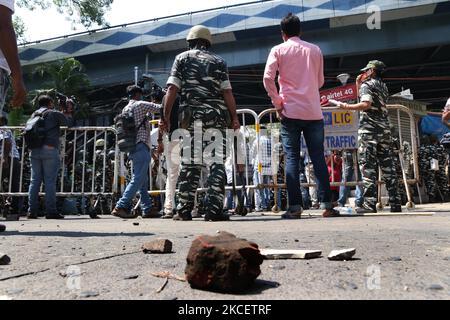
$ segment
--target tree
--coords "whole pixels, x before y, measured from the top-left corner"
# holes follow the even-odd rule
[[[67,58],[69,59],[60,60],[55,62],[47,63],[37,66],[33,71],[33,76],[37,76],[43,79],[41,89],[35,91],[31,93],[32,98],[32,104],[36,105],[36,99],[42,94],[49,94],[55,97],[57,93],[69,97],[75,97],[78,103],[79,111],[82,115],[86,114],[88,106],[85,95],[86,89],[90,86],[90,82],[82,64],[77,60],[73,58]]]
[[[84,67],[79,61],[73,58],[70,58],[43,64],[36,67],[33,72],[33,75],[37,75],[45,80],[42,85],[42,89],[54,89],[58,92],[68,96],[77,96],[88,87],[90,83],[88,77],[84,72]]]
[[[93,24],[97,24],[101,26],[108,26],[108,24],[104,17],[106,13],[111,7],[113,0],[17,0],[17,5],[20,7],[26,8],[30,10],[35,10],[36,8],[47,9],[54,5],[59,13],[66,15],[68,19],[72,22],[72,25],[80,24],[89,29]]]
[[[25,34],[26,32],[26,28],[25,24],[22,19],[18,16],[14,16],[13,19],[13,24],[15,31],[17,39],[17,40],[19,44],[24,43],[27,41]]]

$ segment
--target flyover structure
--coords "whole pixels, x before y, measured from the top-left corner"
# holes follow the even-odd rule
[[[257,108],[270,104],[262,86],[262,74],[269,50],[281,41],[279,26],[280,19],[290,12],[298,15],[304,24],[302,38],[320,46],[325,57],[326,88],[340,85],[335,76],[344,72],[350,73],[354,78],[359,69],[370,59],[376,58],[385,61],[389,68],[386,79],[392,93],[410,87],[416,99],[438,106],[447,100],[450,90],[450,1],[434,0],[277,0],[273,1],[257,1],[244,4],[160,18],[29,43],[20,47],[20,57],[26,73],[30,73],[34,65],[74,56],[84,64],[93,86],[99,90],[106,90],[98,95],[121,95],[115,91],[134,80],[134,67],[138,66],[140,75],[150,73],[158,83],[163,84],[167,78],[175,56],[186,48],[185,36],[192,25],[202,24],[212,29],[214,36],[214,51],[225,58],[230,69],[231,78],[239,105]],[[38,88],[37,79],[28,81],[31,88]]]

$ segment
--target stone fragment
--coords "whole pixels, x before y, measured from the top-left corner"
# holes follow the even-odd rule
[[[211,236],[203,235],[196,238],[193,242],[187,257],[187,265],[185,271],[187,280],[193,288],[226,293],[236,293],[243,292],[251,287],[261,272],[260,266],[263,262],[263,257],[260,252],[257,244],[238,238],[234,235],[226,232],[222,232],[216,236]]]
[[[162,253],[160,254],[167,253],[172,253],[172,249],[173,245],[171,241],[166,239],[159,239],[144,244],[142,247],[143,252],[147,254],[148,253]]]
[[[329,260],[334,261],[346,261],[351,260],[356,253],[356,249],[352,248],[354,249],[336,250],[332,251],[328,257]]]
[[[11,260],[9,256],[5,254],[0,252],[0,265],[6,265],[10,264]]]
[[[81,298],[88,298],[95,297],[99,296],[99,293],[94,291],[83,291],[85,292],[81,292],[79,296]]]
[[[311,259],[318,258],[322,255],[322,251],[314,250],[284,250],[266,249],[262,249],[261,253],[267,261],[268,260],[291,259]]]
[[[440,291],[445,289],[440,285],[434,284],[430,286],[427,288],[430,290]]]

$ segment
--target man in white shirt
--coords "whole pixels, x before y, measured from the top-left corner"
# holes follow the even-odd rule
[[[9,86],[8,76],[11,75],[12,79],[12,85],[14,92],[12,103],[13,107],[21,106],[25,100],[26,96],[26,90],[23,81],[20,60],[18,56],[17,43],[12,21],[12,16],[14,12],[14,0],[0,0],[0,112],[3,111],[7,90]],[[5,226],[0,225],[0,232],[6,230]]]

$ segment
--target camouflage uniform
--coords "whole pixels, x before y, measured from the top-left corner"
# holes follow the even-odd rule
[[[180,127],[189,131],[190,135],[194,138],[194,131],[205,133],[209,129],[221,130],[223,139],[223,144],[225,148],[225,130],[229,126],[228,113],[223,97],[222,90],[231,89],[226,63],[222,58],[204,49],[193,49],[178,55],[175,60],[168,83],[174,85],[180,89]],[[193,209],[196,190],[198,188],[202,165],[195,160],[196,156],[200,158],[207,145],[204,141],[200,151],[192,138],[192,146],[193,154],[189,162],[183,159],[179,180],[179,188],[177,214],[183,217],[190,216]],[[224,160],[210,164],[210,174],[208,178],[208,190],[205,200],[206,212],[212,214],[222,214],[226,180]],[[224,153],[223,148],[217,152]]]
[[[432,150],[430,145],[424,143],[420,146],[419,151],[419,163],[420,175],[425,187],[430,202],[435,202],[435,196],[438,195],[434,172],[431,170]]]
[[[369,79],[363,83],[360,89],[360,100],[363,102],[371,102],[372,105],[370,109],[361,112],[361,116],[359,132],[359,151],[360,157],[359,162],[363,180],[364,189],[365,207],[375,208],[377,199],[377,178],[378,166],[381,168],[389,195],[389,201],[392,206],[400,206],[401,200],[398,191],[398,178],[394,165],[394,157],[391,151],[392,139],[389,119],[386,104],[389,94],[387,86],[379,79]]]
[[[403,144],[404,167],[405,173],[408,179],[412,179],[414,177],[413,158],[412,149],[411,144],[407,141],[404,141]]]
[[[400,161],[400,140],[398,134],[398,133],[395,128],[391,128],[392,132],[392,147],[393,161],[394,159],[393,165],[396,171],[397,176],[398,180],[398,191],[402,204],[406,204],[407,200],[407,195],[403,180],[403,176],[402,169]]]
[[[439,170],[435,172],[435,178],[437,187],[442,195],[443,198],[442,201],[447,201],[450,192],[448,182],[448,178],[445,171],[446,166],[447,162],[447,153],[444,147],[440,144],[436,144],[432,146],[432,154],[433,158],[437,159],[439,163]]]

